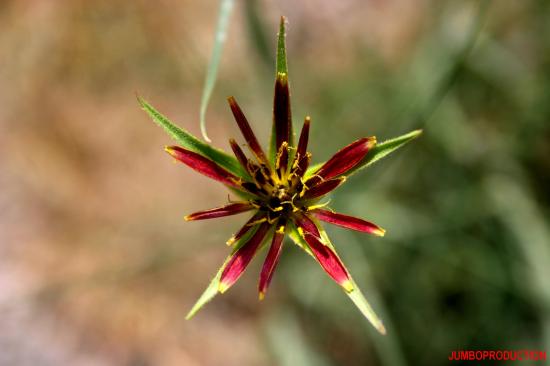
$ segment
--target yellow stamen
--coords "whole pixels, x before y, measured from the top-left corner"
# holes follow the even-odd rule
[[[299,166],[298,165],[300,158],[300,154],[298,153],[297,152],[293,163],[291,168],[294,169],[295,169]]]
[[[260,291],[259,294],[259,299],[260,301],[264,300],[265,296],[265,293],[262,291]]]
[[[265,217],[254,221],[247,224],[247,226],[253,226],[257,224],[262,223],[267,221],[267,218]]]
[[[276,164],[276,169],[280,169],[281,159],[284,149],[286,149],[288,148],[288,144],[285,140],[281,145],[278,152],[277,151]],[[288,150],[287,151],[288,153]]]
[[[316,210],[314,209],[322,208],[330,204],[331,200],[328,200],[327,202],[315,205],[309,206],[307,207],[307,211]]]

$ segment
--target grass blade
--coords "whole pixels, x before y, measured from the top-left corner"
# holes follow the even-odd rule
[[[234,4],[234,0],[221,0],[217,26],[216,30],[214,43],[211,56],[206,75],[200,108],[200,127],[202,136],[207,142],[211,142],[211,141],[206,132],[206,119],[205,121],[207,107],[216,82],[218,67],[220,62],[223,46],[227,37],[227,29],[229,24],[229,20]]]

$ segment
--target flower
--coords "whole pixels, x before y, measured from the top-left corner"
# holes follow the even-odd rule
[[[373,223],[362,219],[335,212],[328,207],[328,201],[323,200],[325,196],[345,183],[350,174],[388,154],[418,135],[419,130],[378,145],[375,136],[361,138],[344,147],[325,163],[310,168],[311,154],[308,150],[308,143],[311,119],[306,117],[297,143],[293,142],[292,122],[285,42],[285,20],[282,16],[278,41],[277,64],[273,108],[273,124],[270,150],[266,153],[256,137],[246,117],[234,97],[228,97],[229,106],[252,156],[248,156],[234,138],[229,140],[234,158],[208,145],[175,126],[143,100],[138,98],[143,107],[155,121],[181,142],[183,146],[169,146],[164,149],[174,158],[200,173],[223,184],[238,196],[238,200],[219,207],[193,213],[184,217],[186,221],[193,221],[217,218],[249,212],[251,217],[226,243],[234,248],[211,284],[187,316],[190,317],[218,293],[224,293],[237,281],[263,245],[269,242],[269,248],[262,267],[258,286],[259,298],[264,299],[283,250],[285,236],[290,236],[293,241],[317,260],[324,271],[343,289],[362,312],[381,333],[385,333],[385,328],[370,306],[353,280],[321,225],[321,221],[349,229],[384,237],[385,230]]]
[[[358,165],[377,141],[374,137],[362,138],[345,147],[309,176],[305,176],[311,157],[307,149],[310,124],[310,118],[306,117],[297,146],[292,145],[290,137],[290,108],[287,75],[280,72],[276,80],[274,105],[275,136],[277,153],[273,164],[262,149],[243,112],[233,97],[228,98],[232,112],[254,158],[248,158],[235,140],[231,139],[230,144],[235,156],[249,176],[241,177],[233,175],[212,161],[192,151],[176,146],[165,147],[168,153],[194,170],[231,188],[241,191],[247,198],[227,205],[187,215],[185,221],[210,219],[254,211],[252,218],[227,242],[230,246],[247,233],[253,231],[253,235],[237,250],[225,267],[220,280],[219,291],[223,293],[237,281],[257,252],[270,230],[274,231],[270,247],[261,272],[259,286],[260,299],[264,297],[281,254],[285,233],[289,224],[294,225],[328,275],[349,293],[354,288],[347,270],[336,254],[325,242],[315,221],[320,220],[347,228],[380,236],[384,235],[385,231],[373,223],[357,218],[333,212],[324,208],[325,204],[318,204],[321,199],[346,181],[346,173]]]

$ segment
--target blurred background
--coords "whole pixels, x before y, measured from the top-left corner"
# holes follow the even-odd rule
[[[378,336],[349,300],[310,258],[288,242],[268,296],[259,304],[256,288],[260,259],[256,261],[233,289],[206,306],[191,322],[183,319],[229,252],[224,243],[247,217],[239,216],[213,221],[184,223],[183,215],[227,201],[226,189],[171,160],[162,149],[173,141],[140,110],[135,98],[137,92],[174,121],[198,136],[200,99],[212,46],[219,5],[218,1],[73,1],[3,0],[0,9],[0,365],[240,365],[326,366],[347,365],[444,365],[452,349],[550,349],[550,1],[452,1],[448,0],[236,1],[216,85],[207,116],[209,134],[215,145],[228,150],[228,137],[239,136],[224,98],[235,95],[263,142],[267,141],[271,120],[275,41],[280,14],[288,16],[288,52],[295,124],[299,129],[306,113],[312,116],[311,153],[317,163],[360,136],[376,135],[380,141],[423,127],[422,137],[356,176],[333,195],[332,208],[376,222],[387,230],[386,238],[377,238],[331,227],[327,229],[350,271],[388,327],[388,336]]]

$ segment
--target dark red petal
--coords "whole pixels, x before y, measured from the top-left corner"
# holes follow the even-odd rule
[[[270,226],[267,222],[261,224],[250,240],[234,253],[222,273],[218,290],[222,293],[224,292],[235,283],[242,274],[254,256],[263,240]]]
[[[296,177],[302,178],[306,172],[310,162],[311,158],[311,154],[307,152],[306,153],[298,158],[298,161],[295,161],[296,166],[294,168],[294,173],[298,176]]]
[[[332,212],[328,210],[320,209],[316,209],[311,212],[319,219],[326,222],[343,227],[354,230],[368,233],[373,234],[379,236],[384,236],[385,230],[376,225],[375,224],[362,219],[342,214]]]
[[[249,169],[248,160],[246,156],[238,144],[234,139],[230,139],[229,142],[235,156],[241,165],[244,169],[246,172],[250,173]]]
[[[305,234],[304,238],[317,260],[328,275],[348,292],[353,291],[353,284],[345,267],[338,257],[330,247],[325,245],[317,238],[311,235]]]
[[[291,116],[290,95],[287,73],[278,73],[276,78],[274,95],[273,118],[276,147],[276,151],[278,151],[283,143],[284,142],[290,143],[291,123]]]
[[[251,203],[247,202],[239,202],[237,203],[233,203],[224,206],[203,211],[196,212],[186,216],[183,218],[187,221],[190,221],[208,219],[221,217],[233,215],[237,214],[254,209],[255,208]]]
[[[301,132],[297,149],[297,153],[296,155],[297,157],[302,156],[307,152],[307,148],[309,136],[310,124],[311,120],[309,116],[306,116]]]
[[[367,137],[356,141],[340,150],[330,159],[315,173],[313,177],[309,179],[306,185],[310,186],[319,183],[320,181],[330,179],[346,172],[356,166],[365,156],[368,152],[376,143],[376,139],[373,137]]]
[[[276,157],[276,170],[279,176],[279,178],[282,178],[288,168],[288,143],[284,142],[281,146]]]
[[[343,183],[347,179],[344,177],[340,177],[342,178],[337,178],[321,182],[310,189],[306,190],[302,197],[304,199],[311,199],[320,197],[330,192],[336,188]]]
[[[171,156],[187,165],[196,171],[208,177],[233,187],[239,188],[239,178],[238,178],[221,167],[214,162],[199,154],[182,148],[178,146],[172,146],[164,148]]]
[[[284,240],[285,223],[282,218],[277,225],[277,229],[273,236],[272,242],[268,253],[266,257],[261,271],[259,285],[259,295],[261,301],[264,298],[274,273],[274,271],[278,263],[282,250],[283,238]]]
[[[259,143],[248,122],[244,114],[234,98],[229,96],[228,101],[231,109],[235,119],[249,147],[256,157],[258,161],[266,163],[267,161],[265,154]]]
[[[302,214],[298,214],[293,216],[293,220],[296,225],[298,229],[304,232],[304,234],[308,234],[316,237],[320,239],[321,235],[317,227],[313,221],[306,215]]]
[[[266,216],[264,212],[258,212],[250,218],[240,230],[227,241],[227,245],[231,245],[237,241],[247,233],[253,226],[254,228],[255,223],[259,223],[260,221],[265,220]]]

